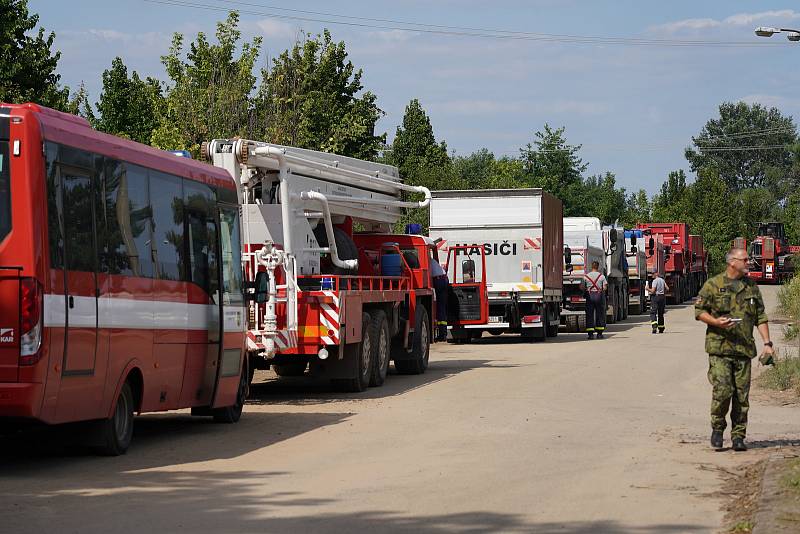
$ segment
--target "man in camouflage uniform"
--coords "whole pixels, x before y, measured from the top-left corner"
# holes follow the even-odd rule
[[[732,249],[726,256],[727,267],[725,272],[709,279],[702,288],[695,306],[695,318],[707,324],[705,349],[709,356],[708,378],[712,386],[711,419],[712,430],[711,445],[718,450],[722,448],[727,413],[730,406],[732,448],[736,451],[746,451],[744,440],[746,432],[751,374],[751,359],[758,355],[752,329],[756,326],[764,343],[764,353],[770,355],[774,353],[769,335],[768,320],[760,291],[756,283],[747,277],[748,254],[744,249]]]

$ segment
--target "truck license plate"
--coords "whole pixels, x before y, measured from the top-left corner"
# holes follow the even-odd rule
[[[503,317],[501,316],[489,316],[489,323],[500,323],[503,321]]]

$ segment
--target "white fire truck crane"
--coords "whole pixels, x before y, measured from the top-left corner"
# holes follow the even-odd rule
[[[403,184],[396,167],[320,152],[240,139],[228,140],[217,139],[203,144],[201,151],[214,165],[228,170],[240,183],[243,256],[251,300],[248,337],[250,370],[272,368],[280,376],[297,376],[309,372],[328,378],[345,391],[363,391],[368,385],[377,386],[384,382],[391,358],[399,373],[418,374],[427,369],[435,305],[429,267],[436,258],[436,247],[430,239],[420,236],[388,233],[407,208],[427,207],[431,194],[426,188]],[[408,200],[413,194],[421,200]]]

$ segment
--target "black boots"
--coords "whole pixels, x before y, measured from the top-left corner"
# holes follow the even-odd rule
[[[734,451],[739,451],[739,452],[748,450],[744,442],[744,439],[740,437],[735,437],[733,438],[732,439],[732,447]]]
[[[712,447],[716,449],[722,449],[723,445],[723,432],[721,431],[713,430],[710,441]]]
[[[592,332],[588,333],[588,339],[590,340],[594,339],[594,333],[590,333]]]

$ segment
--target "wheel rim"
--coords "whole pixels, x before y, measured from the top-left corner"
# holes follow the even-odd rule
[[[388,337],[385,328],[382,328],[380,337],[379,342],[379,359],[378,363],[381,374],[383,374],[384,370],[387,366],[389,357],[388,344]]]
[[[129,432],[132,422],[130,417],[129,402],[128,396],[123,393],[119,397],[115,411],[114,422],[114,426],[117,437],[121,441],[125,440]]]
[[[429,348],[428,327],[427,322],[423,322],[421,331],[420,336],[421,348],[423,352],[423,361],[427,361]]]
[[[362,359],[361,370],[362,376],[368,376],[370,365],[371,343],[371,338],[367,333],[365,328],[364,332],[364,336],[362,342]]]

